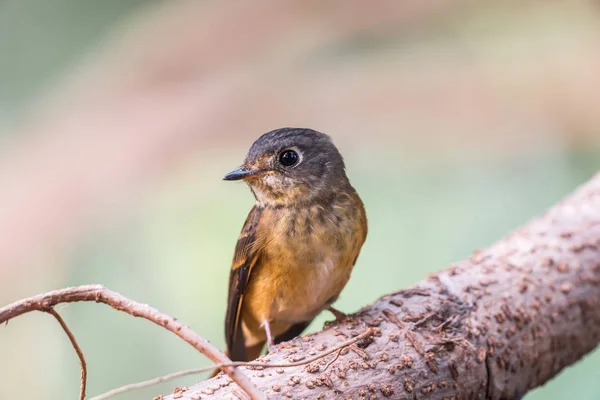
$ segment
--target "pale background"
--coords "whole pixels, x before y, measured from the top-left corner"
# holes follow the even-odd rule
[[[178,1],[0,0],[0,304],[60,287],[97,282],[175,316],[221,348],[224,344],[222,331],[229,265],[237,235],[253,200],[247,187],[219,180],[241,162],[249,144],[263,132],[283,126],[308,126],[331,134],[345,156],[350,178],[366,203],[371,231],[351,280],[337,304],[348,313],[390,291],[402,288],[490,243],[537,215],[592,176],[600,165],[600,5],[591,1],[423,1],[243,2]],[[89,394],[182,369],[209,365],[208,360],[164,330],[94,303],[58,307],[85,351],[89,367]],[[0,328],[0,398],[68,399],[77,397],[79,374],[78,360],[59,326],[50,316],[37,313],[21,317]],[[600,395],[600,354],[595,352],[526,399],[597,399]],[[149,398],[202,378],[190,377],[120,397],[124,399]],[[322,316],[310,328],[318,330],[327,316]]]

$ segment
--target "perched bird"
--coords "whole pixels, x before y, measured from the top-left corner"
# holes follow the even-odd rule
[[[236,246],[230,276],[228,302],[225,323],[226,342],[230,358],[235,361],[248,361],[259,357],[266,341],[270,346],[297,337],[323,309],[330,309],[338,320],[345,315],[331,307],[348,281],[367,234],[367,219],[363,203],[346,176],[344,160],[328,135],[309,129],[283,128],[266,133],[253,143],[242,166],[222,178],[229,181],[242,180],[248,184],[255,197],[256,201],[246,220]]]

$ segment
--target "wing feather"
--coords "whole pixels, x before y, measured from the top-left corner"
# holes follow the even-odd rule
[[[255,245],[257,228],[262,214],[262,208],[254,206],[248,216],[243,227],[236,246],[230,274],[228,300],[228,304],[225,321],[225,332],[227,345],[230,357],[233,360],[246,361],[246,353],[245,340],[242,329],[241,320],[241,311],[243,299],[252,270],[260,257]]]

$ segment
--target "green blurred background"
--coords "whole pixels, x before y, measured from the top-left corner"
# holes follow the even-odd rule
[[[224,344],[222,331],[229,267],[236,238],[253,199],[245,185],[221,182],[222,175],[240,164],[249,145],[264,131],[283,126],[307,126],[330,133],[345,156],[351,180],[366,204],[370,225],[369,237],[350,281],[337,305],[350,313],[390,291],[405,287],[493,242],[546,209],[592,176],[600,165],[600,7],[593,1],[417,2],[262,2],[246,3],[179,1],[4,0],[0,5],[0,304],[63,286],[98,283],[175,316],[221,348]],[[88,392],[91,396],[121,385],[180,370],[208,365],[210,361],[164,330],[97,304],[73,304],[58,307],[86,354],[89,370]],[[21,316],[0,329],[0,398],[76,399],[79,377],[78,360],[59,326],[47,315],[38,313]],[[544,386],[528,394],[526,399],[600,398],[600,355],[597,351]],[[118,397],[124,399],[151,398],[202,377],[189,377]],[[319,317],[309,329],[318,330],[329,315]]]

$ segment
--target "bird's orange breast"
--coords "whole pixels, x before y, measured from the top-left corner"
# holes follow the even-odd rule
[[[261,322],[267,320],[272,322],[273,335],[278,335],[295,323],[310,320],[336,299],[347,282],[366,235],[366,218],[363,204],[355,193],[343,193],[329,204],[317,204],[300,208],[265,208],[258,227],[256,246],[260,246],[260,257],[249,281],[242,310],[242,318],[247,331],[258,340],[262,339],[262,329],[257,328]]]

